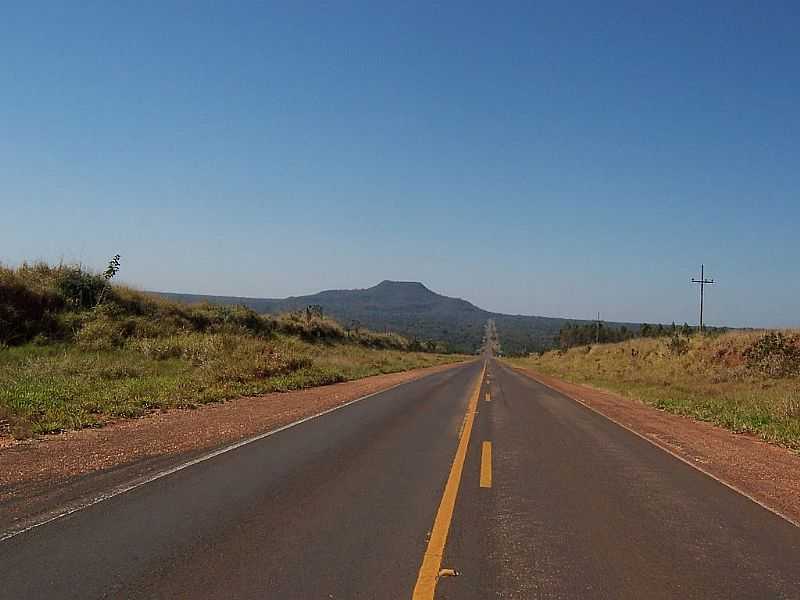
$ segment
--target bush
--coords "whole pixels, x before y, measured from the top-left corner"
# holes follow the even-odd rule
[[[116,321],[104,315],[100,315],[95,318],[88,320],[81,328],[76,337],[76,342],[83,348],[91,350],[107,350],[121,347],[128,336],[128,323]]]
[[[24,343],[39,334],[52,334],[58,327],[55,317],[56,312],[64,306],[62,299],[47,289],[32,285],[18,272],[0,266],[0,342],[8,344]]]
[[[346,335],[345,330],[336,322],[328,318],[311,315],[304,312],[293,312],[278,318],[277,325],[277,329],[281,332],[290,335],[295,335],[300,337],[307,341],[324,341],[343,340]]]
[[[57,282],[57,290],[68,306],[75,309],[88,309],[97,305],[101,294],[107,283],[102,276],[88,272],[79,267],[61,267]]]
[[[685,354],[688,352],[690,344],[688,339],[675,334],[667,345],[667,347],[670,353],[674,356],[680,356]]]
[[[255,335],[268,336],[275,328],[275,321],[269,317],[260,315],[253,310],[243,306],[236,306],[218,305],[206,303],[189,308],[188,319],[196,331],[203,331],[237,333],[249,333]]]
[[[391,333],[379,333],[362,330],[357,332],[351,331],[346,333],[346,337],[351,341],[367,347],[379,349],[394,349],[424,351],[428,348],[417,340],[413,345],[405,338],[397,334]]]
[[[787,377],[800,375],[800,335],[787,336],[780,332],[769,332],[764,335],[744,351],[744,357],[749,368],[770,377]]]

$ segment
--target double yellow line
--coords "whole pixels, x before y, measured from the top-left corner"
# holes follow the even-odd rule
[[[433,600],[439,576],[443,554],[453,515],[457,496],[482,385],[486,370],[485,362],[479,378],[470,398],[461,434],[455,456],[435,519],[429,542],[420,567],[416,584],[412,596],[412,600]]]

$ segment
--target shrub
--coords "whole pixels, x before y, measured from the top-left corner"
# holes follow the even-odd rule
[[[674,335],[670,340],[667,345],[668,351],[674,356],[680,356],[685,354],[688,352],[690,344],[688,339],[684,337],[678,335]]]
[[[325,317],[311,316],[304,312],[295,312],[279,317],[277,324],[277,329],[281,332],[290,335],[296,335],[308,341],[326,341],[343,340],[346,335],[345,330],[336,322]]]
[[[275,328],[275,323],[272,318],[258,314],[252,309],[242,306],[232,306],[206,303],[187,307],[183,316],[192,330],[201,332],[208,331],[220,333],[247,333],[265,336],[270,334]]]
[[[416,340],[412,343],[405,338],[397,334],[391,333],[378,333],[366,330],[345,332],[348,340],[368,347],[379,349],[394,349],[424,351],[428,347]]]
[[[76,336],[76,341],[78,345],[86,349],[95,350],[107,350],[121,347],[124,343],[130,332],[130,323],[123,321],[117,321],[107,315],[100,314],[86,321]]]
[[[0,342],[8,344],[17,344],[30,340],[38,334],[51,334],[58,328],[54,314],[63,306],[62,300],[46,288],[31,285],[27,278],[10,269],[0,266]]]
[[[744,352],[744,357],[749,368],[771,377],[784,377],[800,375],[800,335],[787,336],[780,332],[768,332],[748,347]]]
[[[57,282],[57,289],[67,305],[75,309],[88,309],[96,306],[107,282],[102,276],[88,272],[80,267],[61,267]]]

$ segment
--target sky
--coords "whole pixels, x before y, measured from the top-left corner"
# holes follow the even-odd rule
[[[698,289],[689,282],[703,264],[717,283],[707,289],[706,322],[723,326],[800,326],[800,4],[793,2],[634,2],[330,2],[10,2],[0,18],[0,262],[11,265],[34,260],[77,262],[100,270],[119,252],[122,280],[143,289],[279,298],[331,288],[365,288],[387,279],[420,281],[438,292],[467,299],[488,310],[513,313],[646,322],[697,322]]]

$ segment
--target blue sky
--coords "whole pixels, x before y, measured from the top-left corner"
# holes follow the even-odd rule
[[[383,279],[420,280],[436,291],[468,299],[487,309],[518,313],[641,321],[696,321],[697,292],[689,283],[702,261],[719,283],[708,293],[708,322],[731,325],[800,326],[800,4],[763,2],[577,3],[318,3],[19,2],[5,7],[0,29],[0,261],[16,265],[23,260],[78,261],[100,269],[117,251],[123,256],[123,279],[146,289],[276,297],[333,288],[369,287]]]

